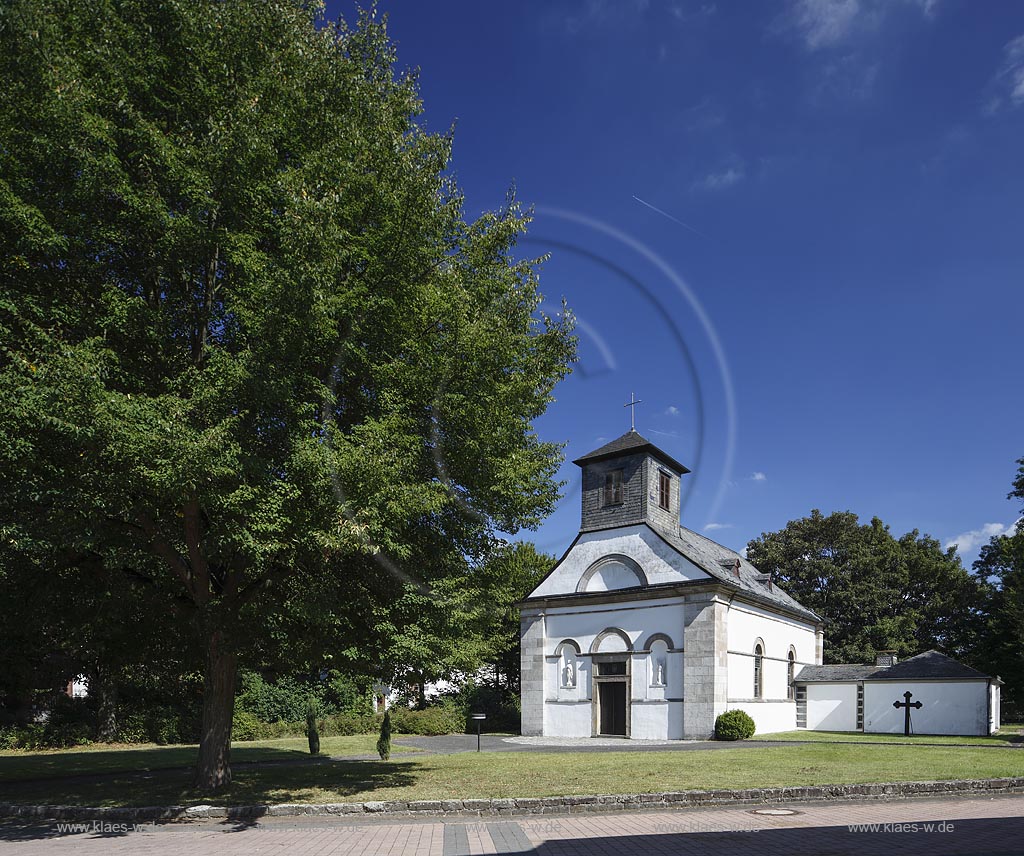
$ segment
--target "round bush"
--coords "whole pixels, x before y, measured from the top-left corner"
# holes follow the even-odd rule
[[[751,717],[745,712],[739,709],[726,711],[717,717],[715,727],[715,739],[720,740],[742,740],[750,738],[755,732],[755,724]]]
[[[256,716],[247,711],[236,709],[233,714],[232,731],[232,739],[236,741],[245,741],[263,739],[265,726]]]

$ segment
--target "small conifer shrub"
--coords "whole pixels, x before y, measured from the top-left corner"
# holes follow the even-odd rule
[[[319,706],[316,699],[311,696],[307,699],[306,708],[306,733],[308,741],[310,754],[315,755],[319,754],[320,748],[320,738],[317,720],[319,712]]]
[[[376,745],[377,750],[381,760],[385,761],[389,760],[391,752],[391,728],[390,711],[385,711],[380,730],[380,735]]]

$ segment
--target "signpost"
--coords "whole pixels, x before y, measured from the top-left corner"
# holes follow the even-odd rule
[[[893,706],[898,709],[902,707],[905,708],[905,736],[910,736],[911,732],[911,715],[910,708],[920,709],[923,705],[921,701],[911,702],[910,700],[914,694],[908,691],[903,694],[905,701],[901,702],[897,701],[893,702]]]
[[[477,751],[480,752],[481,746],[481,724],[486,718],[486,714],[480,713],[472,713],[471,718],[476,722],[477,728]]]

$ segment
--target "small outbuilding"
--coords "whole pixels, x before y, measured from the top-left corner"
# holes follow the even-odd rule
[[[1002,681],[963,664],[932,649],[900,662],[892,652],[880,653],[874,665],[844,664],[802,666],[795,679],[797,727],[812,730],[948,735],[989,735],[1000,729],[1000,690]]]

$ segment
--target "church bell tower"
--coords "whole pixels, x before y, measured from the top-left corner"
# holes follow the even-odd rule
[[[623,436],[573,461],[583,470],[581,532],[649,523],[656,528],[673,530],[678,528],[680,515],[680,478],[691,471],[633,429]]]

